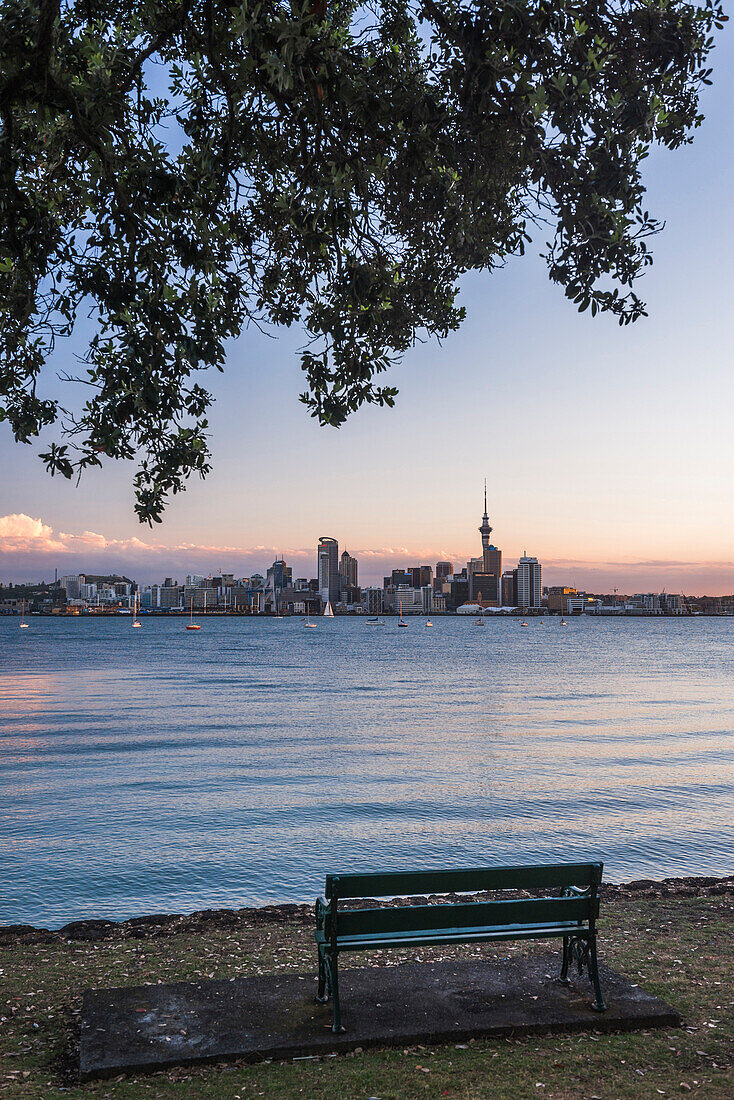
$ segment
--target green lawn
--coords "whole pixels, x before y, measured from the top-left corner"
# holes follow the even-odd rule
[[[81,1085],[74,1078],[79,1009],[83,989],[210,977],[222,978],[280,970],[309,971],[314,963],[311,924],[302,920],[191,932],[93,942],[10,943],[0,948],[0,1093],[9,1100],[54,1097],[80,1100],[155,1097],[177,1100],[193,1097],[239,1100],[254,1097],[332,1100],[410,1100],[414,1098],[582,1100],[697,1095],[705,1100],[734,1099],[734,892],[711,897],[616,896],[602,903],[601,959],[676,1006],[685,1018],[682,1029],[621,1034],[473,1041],[467,1044],[368,1051],[317,1060],[255,1065],[234,1064],[182,1069],[133,1078],[120,1078]],[[432,955],[426,950],[392,954],[390,962]],[[474,946],[454,952],[458,955],[492,954],[491,950]]]

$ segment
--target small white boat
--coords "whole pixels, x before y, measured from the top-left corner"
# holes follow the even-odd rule
[[[140,628],[142,625],[138,618],[139,598],[138,593],[135,593],[134,598],[134,603],[133,618],[132,627],[136,628]]]
[[[25,612],[25,603],[24,599],[22,603],[21,620],[19,627],[21,629],[29,629],[29,624],[25,622],[24,614]]]
[[[304,625],[304,628],[312,629],[316,629],[316,624],[311,622],[309,612],[306,617],[303,621]]]
[[[529,625],[527,621],[523,620],[520,624],[521,627],[526,627]]]
[[[484,626],[485,624],[483,619],[481,618],[477,618],[474,622],[475,627],[476,626]]]
[[[435,626],[431,620],[427,620],[425,624],[426,628]]]
[[[562,626],[567,626],[568,624],[566,620],[562,616],[560,624]]]
[[[330,600],[327,600],[327,603],[323,613],[323,617],[327,617],[331,618],[334,617],[334,613]]]

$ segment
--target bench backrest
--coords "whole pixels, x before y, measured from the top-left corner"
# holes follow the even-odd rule
[[[326,899],[374,898],[508,890],[537,890],[570,888],[585,889],[594,888],[601,882],[603,867],[601,862],[594,863],[550,864],[523,866],[508,866],[402,872],[326,875]]]
[[[326,933],[334,940],[344,936],[364,936],[406,932],[420,933],[458,931],[472,928],[553,925],[562,922],[594,922],[599,912],[597,887],[601,880],[603,867],[602,863],[587,863],[421,871],[417,872],[340,875],[326,876],[326,895],[331,904],[326,919]],[[504,899],[476,902],[463,901],[418,905],[339,910],[339,900],[353,898],[371,898],[507,890],[568,890],[572,887],[580,892],[562,896]]]

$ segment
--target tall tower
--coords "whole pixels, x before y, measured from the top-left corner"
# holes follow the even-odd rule
[[[330,602],[334,605],[339,602],[340,590],[338,543],[335,539],[328,537],[320,537],[318,544],[317,554],[318,566],[318,576],[319,592],[324,604]]]
[[[482,523],[478,530],[481,534],[483,555],[483,571],[486,573],[491,572],[490,561],[490,538],[493,528],[489,525],[487,510],[487,499],[486,480],[485,478],[484,489],[484,513]]]

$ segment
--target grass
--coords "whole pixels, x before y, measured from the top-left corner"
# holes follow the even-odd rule
[[[602,903],[601,959],[676,1006],[685,1018],[683,1029],[613,1034],[560,1035],[522,1040],[479,1040],[459,1045],[371,1050],[311,1061],[190,1067],[148,1075],[79,1084],[73,1073],[81,994],[84,989],[291,970],[306,972],[313,969],[312,928],[303,920],[94,942],[11,942],[0,948],[0,1093],[9,1100],[64,1097],[73,1100],[131,1100],[140,1098],[226,1100],[318,1098],[325,1100],[434,1100],[522,1100],[541,1097],[545,1100],[633,1100],[696,1094],[704,1100],[731,1100],[734,1095],[734,894],[704,897],[615,897]],[[427,951],[392,953],[390,963],[432,955]],[[493,951],[473,946],[456,950],[455,955],[491,955]],[[387,960],[365,957],[359,964],[385,964]]]

